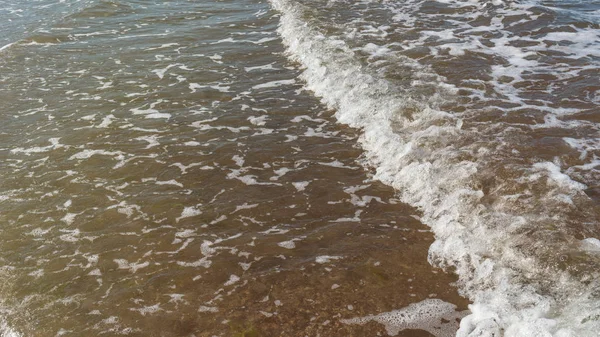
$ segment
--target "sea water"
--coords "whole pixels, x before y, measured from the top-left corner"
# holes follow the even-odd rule
[[[600,323],[598,171],[600,82],[600,3],[592,1],[344,1],[304,0],[172,2],[68,1],[2,1],[0,53],[0,178],[0,311],[3,336],[78,336],[82,335],[201,336],[262,335],[267,336],[432,335],[439,336],[596,336]]]

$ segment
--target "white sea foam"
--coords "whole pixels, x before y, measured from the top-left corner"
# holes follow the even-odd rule
[[[67,225],[71,225],[74,221],[75,217],[79,214],[71,213],[67,213],[62,219],[61,217],[61,221],[65,222]]]
[[[7,323],[4,319],[0,318],[0,337],[23,337],[23,335],[18,332],[10,326]]]
[[[189,267],[201,267],[208,268],[211,266],[212,262],[205,257],[202,258],[194,262],[189,262],[177,261],[178,266]]]
[[[236,208],[232,213],[232,214],[242,210],[251,209],[259,206],[259,204],[252,204],[244,203],[244,204],[236,206]]]
[[[271,0],[273,7],[281,12],[280,33],[291,57],[305,68],[301,77],[309,88],[328,106],[335,109],[338,121],[360,129],[363,133],[359,141],[365,151],[370,164],[376,167],[376,178],[398,190],[404,201],[420,209],[423,213],[421,220],[432,228],[437,238],[430,248],[429,260],[436,265],[452,268],[459,275],[459,289],[475,303],[470,306],[471,314],[462,320],[458,336],[592,336],[600,326],[596,313],[600,311],[600,303],[594,296],[594,286],[588,287],[566,273],[555,270],[551,277],[535,258],[526,255],[532,239],[521,236],[520,228],[558,220],[549,216],[517,211],[512,215],[511,203],[498,201],[491,208],[484,204],[485,193],[479,184],[481,172],[490,152],[487,148],[458,148],[456,144],[471,132],[462,129],[463,122],[458,117],[436,108],[448,97],[456,93],[456,89],[422,65],[406,57],[390,54],[385,56],[394,61],[394,67],[407,67],[411,87],[398,87],[362,64],[354,49],[339,37],[323,35],[304,5],[286,0]],[[439,43],[438,54],[449,47],[451,55],[461,55],[475,49],[508,60],[503,67],[494,69],[494,82],[511,103],[529,107],[515,87],[502,86],[502,76],[522,77],[528,70],[535,69],[540,65],[530,59],[532,48],[517,49],[500,36],[490,47],[471,40],[461,44]],[[555,163],[541,162],[532,166],[519,168],[532,179],[518,182],[528,186],[540,186],[544,191],[542,202],[550,205],[582,197],[585,186],[573,180]],[[411,94],[415,87],[428,85],[436,92],[422,99],[414,99]],[[472,6],[483,9],[488,2],[474,1],[445,1],[455,7]],[[564,115],[563,109],[544,106],[540,109],[550,117]],[[429,34],[439,40],[452,39],[456,32],[444,31]],[[545,244],[559,251],[565,246],[551,238]],[[552,294],[540,289],[545,282],[552,282]],[[503,28],[502,22],[492,19],[491,27]],[[561,127],[572,127],[580,124],[561,121]],[[462,156],[461,151],[472,151],[476,157]],[[369,48],[377,54],[386,53],[382,48]],[[575,41],[582,48],[590,45]],[[586,308],[585,315],[578,307]],[[386,36],[380,31],[377,36]]]
[[[284,85],[294,84],[296,82],[295,79],[291,79],[287,80],[281,80],[273,81],[256,85],[251,88],[255,89],[273,88],[278,87]]]
[[[333,261],[334,260],[338,260],[343,258],[341,256],[337,256],[321,255],[323,256],[318,256],[315,258],[315,262],[321,264],[329,263]]]
[[[160,145],[160,144],[157,140],[159,136],[157,135],[152,135],[150,136],[144,136],[135,138],[136,140],[140,140],[148,142],[148,145],[144,148],[147,149]]]
[[[171,180],[165,181],[156,181],[155,184],[160,185],[171,185],[183,188],[183,184],[176,181],[177,180],[172,179]]]
[[[113,261],[118,264],[118,268],[121,269],[128,269],[131,273],[135,273],[138,270],[146,267],[150,265],[149,261],[139,263],[137,262],[133,263],[129,262],[125,259],[114,259]]]
[[[217,307],[201,306],[200,306],[198,310],[198,312],[204,313],[205,312],[215,313],[219,311]]]
[[[225,286],[229,286],[234,284],[238,282],[240,279],[240,277],[236,275],[232,274],[229,278],[224,284]]]
[[[305,190],[306,188],[310,183],[309,181],[302,181],[300,182],[294,182],[292,183],[296,190],[300,192]]]
[[[95,155],[98,155],[113,156],[117,159],[122,160],[124,157],[124,153],[120,151],[116,151],[96,150],[84,150],[82,151],[77,153],[68,158],[70,159],[68,160],[83,159],[87,159]]]
[[[180,65],[181,64],[171,64],[166,67],[165,68],[152,70],[152,72],[156,74],[160,79],[164,79],[163,78],[165,74],[170,68]]]
[[[588,238],[583,240],[582,241],[582,248],[589,251],[600,252],[600,240],[596,238]]]
[[[278,245],[279,246],[283,248],[290,249],[294,249],[296,246],[293,240],[291,240],[287,241],[279,242]]]
[[[194,206],[189,206],[191,207],[184,207],[184,208],[180,216],[176,218],[176,222],[178,222],[182,219],[192,217],[198,216],[198,215],[202,214],[202,211]]]
[[[15,44],[16,43],[9,43],[1,47],[0,48],[0,52],[5,50],[9,48],[11,46]]]
[[[261,44],[272,41],[279,39],[277,37],[263,38],[255,41],[251,40],[236,40],[230,37],[228,38],[222,39],[212,43],[211,44],[233,43],[244,43]]]
[[[459,326],[457,320],[464,316],[466,313],[456,311],[456,306],[438,299],[427,299],[421,302],[411,304],[407,307],[389,312],[376,315],[341,320],[342,323],[363,325],[371,321],[374,321],[384,325],[389,336],[394,336],[406,329],[413,329],[424,330],[437,337],[452,337]]]
[[[135,311],[139,312],[142,316],[145,316],[149,314],[153,314],[163,310],[164,309],[160,308],[160,304],[157,303],[157,304],[150,306],[146,306],[139,308],[130,308],[131,311]]]
[[[252,124],[257,126],[261,126],[265,125],[266,121],[268,117],[267,115],[261,115],[263,116],[253,117],[255,116],[248,117],[248,119]]]
[[[161,98],[155,102],[151,103],[147,109],[139,108],[133,108],[129,110],[135,115],[145,115],[145,118],[150,119],[169,119],[172,115],[168,113],[162,113],[155,109],[156,106],[164,102]]]
[[[113,123],[113,121],[115,118],[115,116],[111,114],[109,114],[103,118],[101,123],[95,127],[100,128],[106,128]]]
[[[272,63],[264,65],[260,66],[246,67],[243,69],[247,72],[255,71],[256,70],[260,70],[261,72],[267,70],[276,70],[278,69],[274,67]]]
[[[50,151],[56,149],[60,148],[65,147],[65,146],[59,143],[60,138],[50,138],[48,141],[52,144],[44,147],[19,148],[17,148],[11,149],[11,153],[23,153],[27,155],[29,155],[33,153],[41,153]]]

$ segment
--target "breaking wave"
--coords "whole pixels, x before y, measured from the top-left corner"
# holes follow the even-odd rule
[[[492,37],[471,38],[464,31],[464,24],[448,21],[449,30],[435,33],[421,28],[420,34],[435,38],[413,39],[411,47],[398,32],[415,32],[414,10],[426,11],[431,2],[407,1],[392,8],[366,1],[354,5],[360,15],[348,15],[352,20],[337,20],[351,4],[331,1],[321,6],[284,0],[271,0],[272,5],[281,15],[279,31],[290,57],[305,67],[302,76],[308,88],[332,109],[340,122],[362,130],[361,142],[368,164],[376,169],[376,178],[396,189],[404,201],[422,211],[422,221],[434,230],[436,241],[430,248],[429,259],[432,264],[454,271],[459,276],[458,287],[472,302],[471,313],[461,321],[458,336],[591,336],[600,328],[599,241],[593,237],[598,228],[598,209],[590,197],[590,180],[596,175],[594,134],[596,126],[583,118],[568,118],[582,111],[573,104],[549,102],[531,96],[531,90],[523,85],[531,74],[554,71],[569,67],[570,74],[554,73],[555,85],[564,84],[558,77],[581,77],[583,69],[598,69],[597,63],[576,67],[567,61],[542,63],[531,56],[551,52],[566,39],[572,39],[575,57],[591,59],[596,53],[585,36],[598,36],[597,28],[588,24],[575,34],[548,32],[525,36],[516,47],[508,47],[517,35],[506,22],[544,18],[549,9],[515,3],[467,1],[438,1],[438,5],[475,21],[473,13],[479,13],[483,21],[476,30],[489,30]],[[440,62],[439,51],[445,51],[445,60],[463,60],[477,53],[487,64],[454,78],[439,72],[440,67],[453,67],[454,62]],[[397,27],[369,25],[363,17],[370,14],[378,21],[390,16],[390,22],[400,22]],[[547,43],[547,51],[541,51],[537,40]],[[557,139],[544,137],[553,131],[561,136]],[[470,81],[455,78],[472,74]],[[477,71],[491,73],[478,79]],[[323,12],[336,13],[341,13],[328,18]],[[490,31],[504,29],[505,35]],[[585,104],[597,104],[590,97]],[[536,146],[535,152],[524,152]]]

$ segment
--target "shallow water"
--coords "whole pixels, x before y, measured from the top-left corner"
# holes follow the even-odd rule
[[[6,336],[107,335],[162,336],[229,336],[234,335],[339,336],[389,335],[412,336],[594,336],[600,321],[598,273],[599,256],[598,187],[599,22],[600,2],[432,1],[235,1],[221,2],[173,2],[153,4],[129,1],[2,2],[4,36],[0,42],[0,156],[0,244],[2,333]]]
[[[385,328],[381,325],[365,327],[342,324],[339,319],[387,311],[429,298],[444,299],[465,307],[466,303],[449,285],[455,278],[427,265],[425,254],[433,236],[417,219],[417,212],[397,199],[393,190],[374,180],[361,163],[362,152],[356,144],[357,132],[336,124],[331,112],[303,87],[298,65],[288,61],[276,30],[278,18],[265,2],[147,4],[103,1],[94,3],[22,38],[2,51],[2,172],[1,220],[2,306],[7,325],[4,334],[17,333],[24,336],[85,335],[228,336],[248,330],[267,335],[361,334]]]

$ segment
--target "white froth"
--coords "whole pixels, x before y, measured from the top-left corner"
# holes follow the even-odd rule
[[[285,85],[288,85],[296,83],[296,79],[292,79],[288,80],[281,80],[273,81],[253,86],[252,88],[254,89],[258,89],[273,88]]]
[[[165,74],[169,69],[178,65],[180,64],[171,64],[166,67],[165,68],[152,70],[152,72],[156,74],[160,79],[164,79],[163,78]]]
[[[193,94],[194,93],[199,89],[202,89],[207,88],[219,91],[225,93],[230,92],[230,86],[225,85],[221,84],[213,85],[203,85],[196,83],[191,83],[189,84],[189,88]]]
[[[213,225],[223,221],[227,219],[227,216],[226,215],[222,215],[220,216],[214,220],[209,223],[212,225]]]
[[[100,269],[97,268],[93,270],[88,273],[87,275],[92,276],[101,276],[102,274],[100,270]]]
[[[201,306],[200,306],[198,310],[198,312],[205,313],[203,312],[215,313],[219,311],[217,307]]]
[[[394,336],[404,330],[411,329],[424,330],[437,337],[453,337],[458,329],[458,321],[465,313],[455,311],[456,306],[438,299],[427,299],[421,302],[414,303],[402,309],[376,315],[341,320],[342,323],[363,325],[371,321],[374,321],[384,325],[389,336]],[[483,337],[489,335],[479,335]]]
[[[267,115],[264,115],[256,117],[254,116],[248,117],[248,121],[249,120],[251,124],[258,126],[262,126],[266,124],[266,119],[267,121],[268,117]]]
[[[15,44],[16,43],[9,43],[1,47],[0,48],[0,52],[5,50],[9,48],[11,46]]]
[[[212,43],[211,44],[232,43],[245,43],[260,44],[272,41],[279,39],[275,37],[271,38],[263,38],[259,40],[255,41],[251,40],[236,40],[230,37],[228,38],[222,39]]]
[[[398,189],[404,201],[420,209],[423,213],[420,219],[431,227],[436,236],[429,253],[429,261],[440,266],[453,268],[459,276],[461,289],[476,303],[471,306],[472,314],[463,320],[458,336],[490,336],[508,331],[510,336],[579,336],[575,331],[590,331],[577,327],[575,306],[587,304],[595,311],[598,304],[588,303],[584,295],[574,293],[581,286],[570,280],[559,287],[573,292],[573,299],[560,303],[556,298],[540,296],[534,287],[523,285],[520,271],[539,271],[533,260],[521,256],[516,245],[520,239],[507,232],[507,224],[519,224],[519,218],[503,211],[485,212],[484,192],[473,184],[481,169],[476,162],[457,158],[458,152],[451,141],[468,132],[462,129],[462,122],[453,115],[433,108],[443,103],[442,95],[456,94],[456,88],[443,84],[443,80],[421,64],[400,55],[387,55],[397,63],[414,70],[411,74],[413,86],[436,82],[437,93],[422,102],[413,101],[392,83],[364,66],[354,50],[340,37],[323,35],[323,30],[312,26],[316,22],[307,19],[310,9],[302,4],[287,0],[271,0],[273,7],[281,12],[279,32],[293,60],[299,62],[304,69],[301,77],[306,83],[306,87],[317,95],[329,107],[336,110],[335,116],[341,122],[360,129],[363,133],[359,140],[370,163],[376,167],[375,178]],[[468,35],[471,31],[440,31],[429,35],[441,41],[437,53],[441,55],[444,47],[458,56],[468,50],[503,58],[506,62],[493,70],[495,88],[511,103],[545,112],[545,127],[555,126],[569,128],[580,126],[579,122],[557,118],[574,112],[548,106],[530,106],[513,85],[502,86],[502,76],[512,76],[516,83],[525,75],[543,68],[531,57],[539,46],[517,48],[511,44],[518,39],[510,37],[501,18],[491,18],[491,27],[499,31],[497,38],[491,38],[492,48],[477,42],[479,34]],[[532,183],[545,176],[552,195],[543,197],[569,203],[571,197],[580,193],[586,187],[566,175],[558,164],[548,162],[533,165]],[[450,1],[444,1],[455,7],[470,6],[485,8],[485,1]],[[409,103],[416,105],[418,111],[408,119],[398,115],[402,107],[413,108]],[[450,39],[459,34],[467,43],[448,45]],[[328,137],[313,128],[306,135]],[[508,16],[514,8],[499,8]],[[423,46],[426,35],[414,45]],[[380,52],[376,45],[367,51]],[[477,98],[484,97],[484,92],[473,94]],[[565,79],[578,75],[570,73],[565,75]],[[527,7],[510,3],[518,9]],[[350,218],[337,221],[351,221],[356,219]],[[412,6],[403,2],[402,8]],[[586,324],[597,324],[588,319]],[[331,163],[337,167],[342,163]]]
[[[160,185],[170,185],[177,186],[183,188],[183,184],[176,181],[177,180],[172,179],[171,180],[165,181],[156,181],[155,184]]]
[[[59,231],[67,233],[67,234],[60,235],[59,237],[62,241],[69,242],[75,242],[79,241],[80,237],[79,239],[80,232],[79,229],[69,230],[62,229]]]
[[[243,203],[245,204],[236,206],[236,208],[232,213],[232,214],[242,210],[251,209],[259,206],[259,204],[253,204]]]
[[[596,238],[587,238],[583,240],[582,239],[581,244],[583,249],[586,250],[591,251],[600,252],[600,240]]]
[[[245,172],[245,169],[241,169],[239,170],[231,170],[231,171],[227,176],[228,179],[236,179],[242,182],[247,185],[273,185],[280,186],[282,185],[278,183],[260,182],[256,179],[258,177],[254,175],[241,175],[244,170]]]
[[[238,155],[234,155],[232,158],[232,159],[236,164],[238,166],[242,168],[245,162],[245,161],[242,157]]]
[[[194,206],[189,206],[191,207],[184,207],[184,208],[181,214],[177,219],[176,217],[176,222],[178,222],[182,219],[192,217],[198,216],[198,215],[202,214],[202,211],[198,209]]]
[[[242,269],[242,270],[247,271],[251,267],[252,263],[248,263],[238,262],[238,266],[239,264]]]
[[[8,325],[4,318],[0,318],[0,336],[3,337],[24,337],[14,329]]]
[[[145,118],[150,119],[169,119],[171,118],[171,114],[167,113],[152,113],[146,115]]]
[[[30,236],[40,237],[46,234],[51,231],[51,228],[47,229],[38,228],[34,229],[28,233],[25,234],[28,235],[32,235]]]
[[[285,142],[292,142],[298,139],[298,136],[294,135],[286,135],[286,139],[287,138]]]
[[[160,144],[157,140],[159,136],[157,135],[152,135],[150,136],[144,136],[135,138],[136,140],[140,140],[148,142],[148,145],[144,148],[147,149],[160,145]]]
[[[283,248],[290,249],[294,249],[296,246],[293,240],[291,240],[287,241],[279,242],[277,245]]]
[[[187,165],[182,165],[184,164],[177,162],[179,163],[174,163],[169,166],[174,166],[179,168],[181,170],[181,174],[187,174],[187,170],[190,168],[204,165],[201,163],[194,163]]]
[[[533,166],[535,169],[547,171],[547,174],[551,181],[560,186],[568,189],[577,190],[583,190],[587,188],[587,186],[581,183],[577,182],[573,180],[567,175],[561,172],[561,169],[556,164],[549,162],[543,162],[541,163],[537,163]]]
[[[74,221],[75,217],[79,214],[71,213],[67,213],[62,219],[61,217],[61,221],[65,222],[67,225],[71,225]]]
[[[148,261],[140,263],[134,262],[136,263],[131,263],[129,262],[125,259],[114,259],[113,261],[117,264],[119,269],[126,269],[130,271],[131,273],[135,273],[138,270],[146,267],[150,265]]]
[[[344,165],[343,163],[336,159],[331,162],[319,162],[318,164],[326,166],[341,168],[352,169],[357,169],[357,167],[352,167]]]
[[[20,148],[17,148],[11,149],[11,153],[23,153],[27,155],[31,155],[33,153],[41,153],[46,152],[60,148],[65,147],[65,146],[59,143],[60,138],[51,138],[48,140],[51,144],[51,145],[43,147]]]
[[[202,144],[196,141],[189,141],[184,143],[185,146],[199,146]]]
[[[292,183],[294,187],[295,187],[297,191],[304,191],[306,188],[310,183],[309,181],[304,181],[300,182],[294,182]]]
[[[264,231],[259,232],[259,233],[267,235],[275,234],[276,235],[280,235],[289,232],[289,230],[287,229],[282,229],[277,227],[279,226],[274,226]]]
[[[84,150],[82,151],[77,153],[68,158],[70,159],[68,160],[83,159],[87,159],[93,156],[97,155],[112,156],[121,161],[124,157],[124,153],[120,151],[116,151],[96,150]]]
[[[303,121],[308,121],[320,123],[327,123],[327,121],[323,119],[318,118],[314,118],[306,115],[299,115],[301,116],[297,116],[292,119],[291,122],[295,123],[299,123]]]
[[[338,260],[344,258],[340,256],[336,256],[322,255],[323,256],[318,256],[315,258],[315,262],[321,264],[329,263],[333,260]]]
[[[157,304],[151,306],[147,306],[139,308],[132,308],[129,310],[138,312],[143,316],[145,316],[149,314],[153,314],[163,310],[163,309],[160,308],[160,304],[157,303]]]
[[[251,67],[246,67],[243,69],[247,72],[250,72],[256,70],[264,71],[267,70],[277,70],[278,68],[273,67],[273,63],[272,63],[264,65]]]
[[[213,262],[206,258],[208,257],[204,257],[196,261],[192,262],[177,261],[177,265],[185,267],[200,267],[209,268]]]
[[[229,286],[234,284],[238,282],[240,279],[240,277],[236,275],[232,274],[230,276],[228,281],[224,283],[225,286]]]

